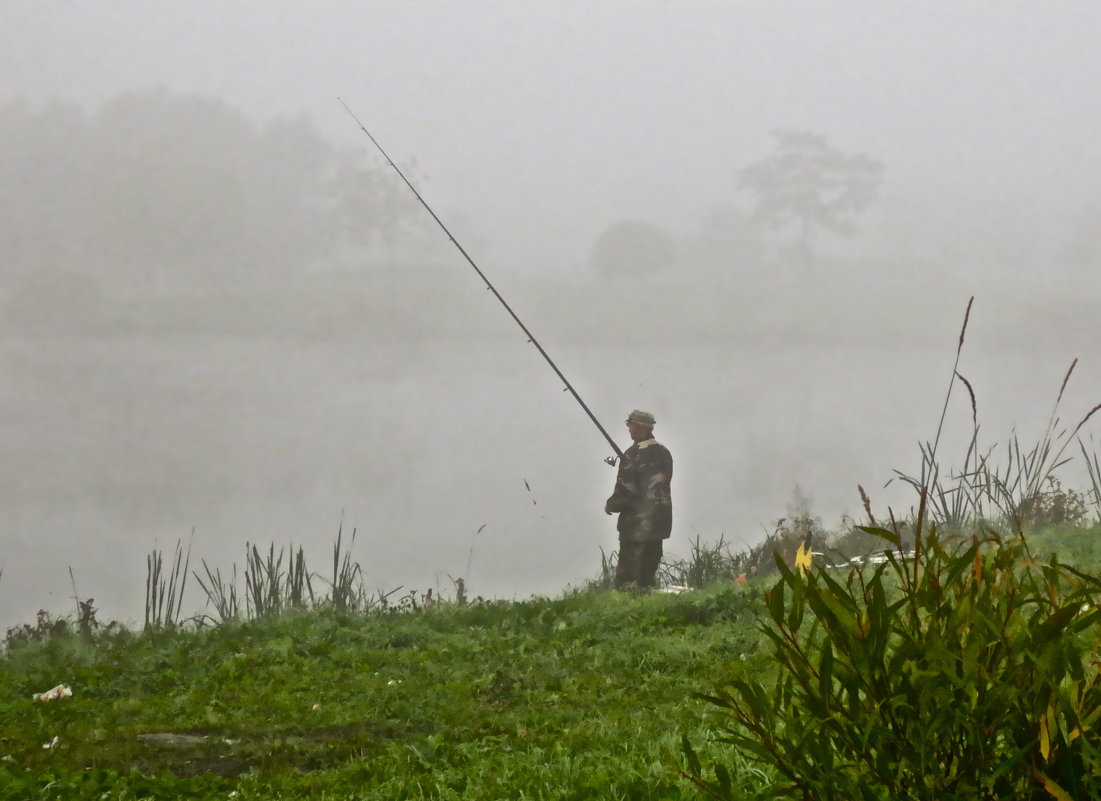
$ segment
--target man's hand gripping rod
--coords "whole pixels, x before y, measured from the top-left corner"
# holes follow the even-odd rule
[[[487,289],[491,291],[554,371],[564,385],[564,391],[569,391],[613,449],[615,456],[606,457],[605,462],[613,466],[623,453],[555,363],[462,246],[444,224],[400,169],[388,155],[378,142],[344,101],[338,97],[339,102],[376,147],[388,163],[397,173],[418,200],[444,232],[485,284]]]

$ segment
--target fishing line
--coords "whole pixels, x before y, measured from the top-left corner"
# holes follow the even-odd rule
[[[347,112],[380,152],[390,166],[394,169],[421,204],[436,222],[489,289],[525,334],[529,342],[536,348],[563,383],[565,391],[569,391],[613,449],[615,456],[607,457],[604,462],[614,466],[617,459],[623,457],[623,452],[601,424],[562,372],[523,322],[485,275],[468,253],[433,210],[406,176],[390,157],[375,138],[349,107],[341,98],[337,98]]]

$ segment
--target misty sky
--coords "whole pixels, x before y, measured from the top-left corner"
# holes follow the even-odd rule
[[[510,269],[574,267],[582,260],[593,235],[612,220],[637,216],[689,227],[707,207],[733,196],[733,170],[768,153],[773,128],[803,128],[827,134],[839,147],[869,153],[888,164],[885,198],[906,197],[912,214],[931,214],[948,199],[1004,225],[1033,227],[1038,235],[1059,235],[1069,212],[1093,193],[1101,159],[1095,144],[1101,137],[1100,7],[1092,3],[976,2],[880,3],[863,0],[777,2],[511,2],[504,0],[449,2],[143,2],[53,3],[3,1],[4,24],[0,29],[0,99],[42,103],[53,97],[96,102],[125,90],[160,85],[179,92],[218,96],[263,118],[302,113],[333,137],[363,137],[335,99],[343,97],[397,160],[416,159],[430,201],[468,216]]]

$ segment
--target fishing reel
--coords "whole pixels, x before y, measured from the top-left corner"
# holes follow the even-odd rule
[[[615,467],[618,457],[613,455],[605,458],[604,462],[610,466]]]

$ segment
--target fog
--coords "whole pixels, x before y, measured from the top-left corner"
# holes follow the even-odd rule
[[[969,297],[975,297],[959,370],[974,388],[983,444],[1039,441],[1069,364],[1079,357],[1059,412],[1071,426],[1101,399],[1096,314],[1101,233],[1100,8],[1088,4],[793,2],[334,2],[49,4],[3,0],[0,34],[0,442],[0,625],[31,620],[39,608],[67,615],[76,595],[95,598],[102,619],[141,620],[147,554],[182,541],[213,568],[242,564],[246,543],[304,546],[313,569],[325,570],[338,529],[357,533],[353,552],[370,586],[449,590],[463,576],[473,595],[521,598],[583,584],[616,546],[614,521],[601,511],[614,479],[608,443],[440,228],[408,192],[337,98],[367,126],[546,349],[621,448],[629,443],[622,420],[632,408],[650,409],[675,460],[673,555],[686,555],[694,539],[752,545],[785,516],[797,487],[828,528],[860,512],[859,483],[880,510],[906,511],[915,499],[893,475],[920,470],[918,443],[935,437]],[[970,401],[957,383],[949,403],[941,456],[962,455],[973,424]],[[1083,471],[1072,461],[1064,482],[1082,487]],[[187,612],[204,601],[192,582]]]

